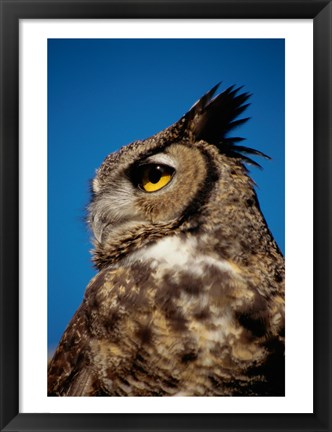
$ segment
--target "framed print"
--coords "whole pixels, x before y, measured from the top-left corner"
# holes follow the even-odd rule
[[[41,2],[1,0],[1,14],[1,430],[80,430],[84,431],[121,430],[332,430],[329,411],[331,362],[330,238],[329,234],[331,94],[331,5],[330,1],[268,2],[180,2],[48,1]],[[216,275],[222,274],[228,285],[214,288]],[[123,275],[120,263],[131,269]],[[109,286],[118,286],[116,296]],[[82,347],[89,344],[89,356]],[[284,257],[286,266],[284,291]]]

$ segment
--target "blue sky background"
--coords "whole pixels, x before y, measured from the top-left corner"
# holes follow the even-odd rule
[[[251,175],[257,184],[257,192],[263,213],[276,240],[283,252],[285,247],[284,232],[284,93],[284,39],[278,39],[95,39],[49,39],[48,44],[48,346],[51,351],[58,342],[69,321],[81,302],[85,288],[95,271],[92,265],[90,235],[84,221],[86,207],[89,201],[89,183],[106,155],[135,140],[147,138],[178,120],[202,95],[218,82],[222,81],[221,90],[233,84],[244,86],[244,90],[252,93],[251,105],[243,115],[252,117],[249,121],[239,128],[236,134],[246,138],[245,145],[258,149],[272,157],[271,161],[256,159],[265,169],[250,168]]]

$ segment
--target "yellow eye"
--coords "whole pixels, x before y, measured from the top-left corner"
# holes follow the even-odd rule
[[[150,165],[143,166],[140,175],[140,179],[139,183],[142,189],[148,192],[154,192],[159,190],[165,186],[171,181],[174,172],[174,168],[164,165],[148,164]]]

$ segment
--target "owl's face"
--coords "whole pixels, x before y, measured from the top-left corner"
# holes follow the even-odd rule
[[[247,94],[237,95],[233,89],[229,89],[210,101],[213,90],[199,100],[188,113],[176,123],[163,131],[143,141],[137,141],[108,156],[98,170],[95,178],[92,183],[92,201],[89,208],[89,222],[95,238],[95,245],[105,262],[115,253],[119,255],[125,255],[133,243],[138,248],[165,235],[170,235],[179,230],[196,230],[203,227],[204,231],[228,218],[232,222],[233,215],[241,217],[241,202],[245,214],[246,207],[256,200],[251,181],[242,160],[252,161],[239,152],[259,154],[259,152],[236,145],[225,136],[231,128],[245,120],[231,122],[246,107],[242,103],[248,98]],[[217,115],[221,109],[223,117],[220,122]]]
[[[207,186],[207,182],[211,191],[211,179],[215,182],[217,170],[211,154],[206,152],[204,144],[194,147],[184,141],[170,145],[162,149],[156,148],[154,152],[148,156],[136,157],[135,150],[130,150],[118,161],[116,166],[109,172],[108,176],[101,181],[98,175],[93,182],[94,202],[94,207],[98,217],[92,217],[91,222],[96,238],[101,241],[106,230],[110,229],[115,232],[143,222],[152,224],[162,222],[169,222],[181,218],[189,207],[193,207],[194,202]],[[139,144],[144,147],[144,142]]]

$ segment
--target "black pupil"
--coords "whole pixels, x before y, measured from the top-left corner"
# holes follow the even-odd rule
[[[160,166],[155,166],[150,169],[148,175],[149,181],[154,184],[158,183],[162,175],[162,170]]]

